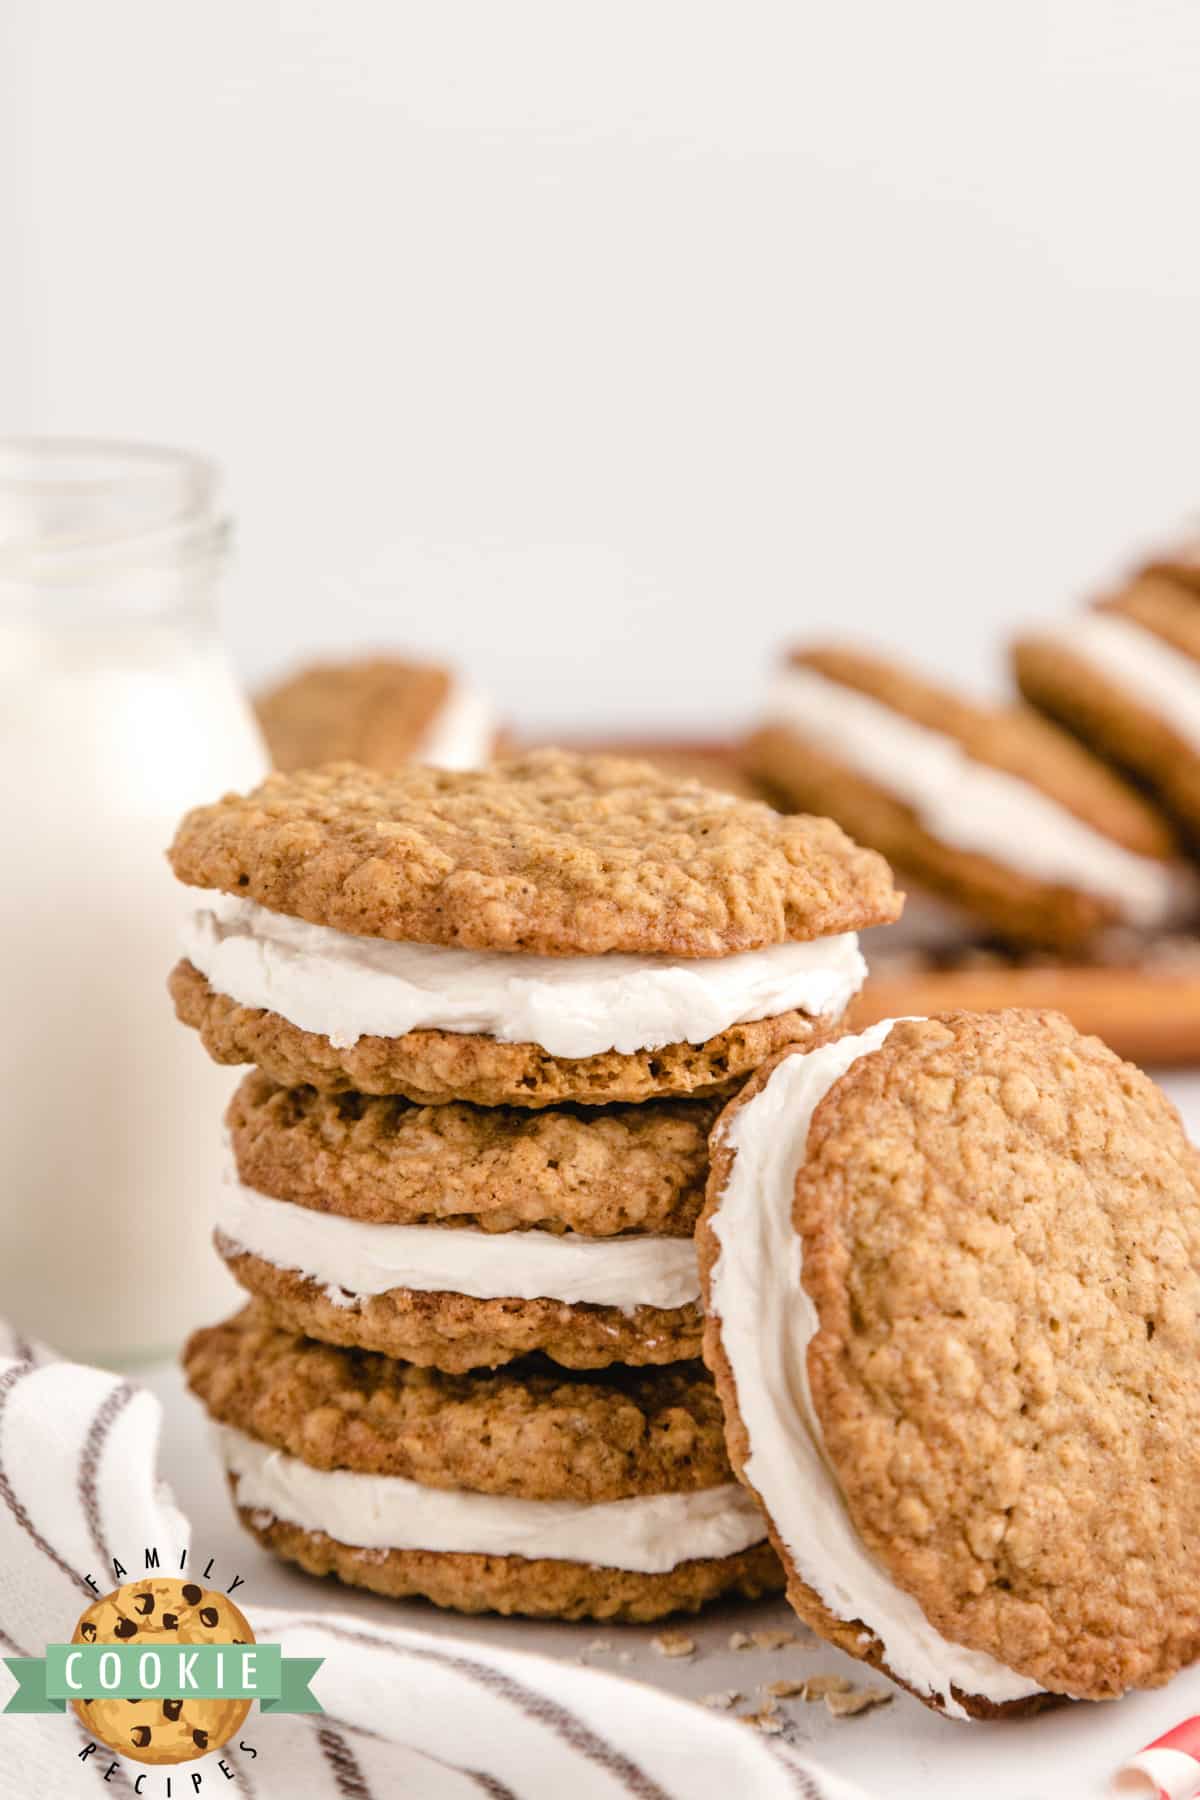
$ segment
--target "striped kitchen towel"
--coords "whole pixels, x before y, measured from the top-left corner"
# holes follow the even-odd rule
[[[285,1656],[324,1659],[312,1686],[323,1710],[316,1714],[251,1716],[231,1744],[168,1771],[88,1750],[91,1739],[74,1712],[10,1715],[0,1719],[0,1796],[72,1796],[98,1790],[129,1796],[229,1794],[255,1800],[563,1800],[697,1800],[735,1795],[750,1800],[864,1800],[862,1792],[750,1729],[651,1687],[592,1669],[405,1629],[380,1629],[325,1609],[326,1586],[314,1584],[312,1603],[303,1613],[247,1608],[257,1641],[280,1644]],[[0,1656],[41,1656],[48,1642],[68,1640],[81,1611],[113,1585],[112,1559],[122,1546],[156,1547],[163,1575],[183,1565],[190,1527],[156,1472],[160,1414],[158,1400],[134,1383],[103,1371],[58,1361],[0,1324]],[[6,1703],[16,1684],[0,1664],[0,1703]]]

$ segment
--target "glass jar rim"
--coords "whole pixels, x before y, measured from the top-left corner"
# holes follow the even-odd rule
[[[214,461],[192,452],[150,444],[90,437],[0,437],[0,581],[75,582],[112,573],[171,568],[219,555],[228,540],[228,522],[218,511],[220,472]]]

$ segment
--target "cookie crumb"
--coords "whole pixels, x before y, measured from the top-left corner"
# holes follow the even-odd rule
[[[787,1721],[779,1712],[773,1700],[768,1700],[759,1710],[739,1715],[739,1722],[752,1726],[769,1735],[783,1734],[787,1727]]]
[[[660,1655],[670,1658],[690,1657],[695,1654],[697,1648],[695,1640],[684,1633],[676,1631],[667,1631],[656,1636],[651,1640],[652,1648]]]
[[[881,1687],[872,1686],[827,1692],[824,1697],[827,1710],[833,1717],[844,1717],[853,1716],[890,1702],[892,1698],[891,1692]]]
[[[728,1641],[729,1649],[735,1651],[745,1651],[754,1647],[752,1638],[746,1633],[739,1630],[732,1633]]]
[[[796,1634],[792,1629],[758,1629],[750,1634],[755,1647],[765,1651],[776,1651],[799,1642]]]
[[[803,1696],[806,1701],[812,1702],[829,1696],[849,1693],[852,1689],[852,1683],[843,1676],[829,1673],[819,1673],[807,1678],[803,1684]]]
[[[768,1684],[764,1690],[768,1695],[778,1698],[807,1698],[807,1680],[802,1679],[783,1679]]]
[[[707,1707],[720,1710],[729,1710],[744,1698],[744,1694],[740,1690],[728,1689],[707,1694],[701,1697],[701,1704]]]
[[[599,1654],[611,1651],[612,1647],[611,1641],[606,1639],[598,1638],[589,1643],[586,1648],[586,1654]]]

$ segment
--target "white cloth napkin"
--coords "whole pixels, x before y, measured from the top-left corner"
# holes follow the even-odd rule
[[[325,1609],[327,1588],[314,1583],[312,1604],[302,1613],[247,1607],[257,1639],[280,1642],[286,1656],[324,1657],[312,1689],[324,1710],[320,1715],[250,1715],[238,1738],[254,1744],[256,1756],[228,1747],[175,1770],[175,1793],[192,1793],[191,1772],[205,1776],[202,1793],[221,1791],[250,1800],[556,1800],[696,1800],[737,1795],[752,1800],[866,1800],[861,1791],[748,1728],[645,1685],[587,1668],[404,1629],[382,1630]],[[113,1587],[112,1556],[121,1555],[132,1579],[144,1572],[143,1549],[157,1546],[164,1575],[179,1569],[191,1528],[156,1471],[161,1409],[152,1394],[108,1372],[56,1360],[0,1323],[0,1656],[42,1655],[48,1642],[67,1640],[86,1605]],[[63,1714],[0,1716],[0,1795],[13,1799],[94,1792],[111,1757],[82,1766],[75,1760],[90,1738],[70,1708]],[[143,1766],[123,1761],[107,1790],[129,1796]],[[16,1684],[0,1664],[0,1704],[6,1703]],[[165,1793],[162,1770],[151,1770],[146,1795]],[[218,1756],[236,1772],[232,1782],[218,1775]]]

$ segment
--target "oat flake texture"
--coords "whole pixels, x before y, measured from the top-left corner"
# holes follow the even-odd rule
[[[268,908],[346,932],[395,940],[555,955],[623,953],[711,957],[860,929],[898,917],[900,902],[883,859],[856,846],[828,819],[780,816],[764,804],[733,799],[635,761],[537,751],[478,772],[452,773],[416,766],[381,775],[349,763],[271,777],[248,796],[229,795],[184,817],[169,856],[175,873],[183,882],[245,896]]]
[[[828,1450],[861,1538],[945,1637],[986,1652],[1054,1692],[1095,1699],[1163,1683],[1200,1652],[1200,1163],[1171,1104],[1145,1075],[1053,1013],[1012,1012],[897,1023],[880,1051],[858,1061],[817,1108],[796,1193],[795,1224],[804,1242],[804,1282],[821,1320],[809,1353],[810,1382]]]

